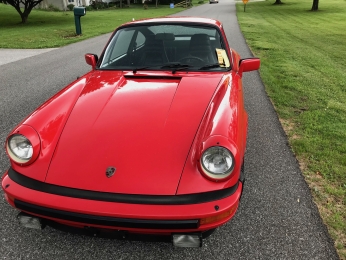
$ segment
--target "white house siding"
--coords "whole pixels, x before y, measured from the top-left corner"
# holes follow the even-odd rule
[[[68,10],[67,5],[72,4],[75,6],[89,6],[91,1],[92,0],[44,0],[39,4],[39,8],[46,9],[50,6],[48,5],[53,5],[53,6],[58,8],[61,10]]]

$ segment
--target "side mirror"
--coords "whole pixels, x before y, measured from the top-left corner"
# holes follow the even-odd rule
[[[260,59],[258,58],[249,58],[245,59],[241,59],[239,63],[239,68],[238,73],[241,78],[243,72],[253,71],[254,70],[258,70],[260,66]]]
[[[85,59],[87,64],[91,65],[93,70],[95,69],[97,61],[98,61],[98,57],[97,55],[88,53],[89,54],[85,54]]]

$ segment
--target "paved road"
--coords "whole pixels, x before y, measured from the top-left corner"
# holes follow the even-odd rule
[[[316,259],[327,260],[338,259],[331,240],[319,216],[316,206],[312,201],[310,193],[300,171],[296,160],[287,144],[287,139],[281,127],[276,114],[265,92],[258,73],[254,72],[245,74],[244,79],[246,105],[249,115],[249,129],[248,146],[245,165],[247,178],[241,205],[235,217],[211,236],[201,249],[173,248],[170,244],[121,241],[81,236],[64,233],[48,228],[42,231],[28,230],[21,228],[15,221],[16,211],[6,204],[4,198],[0,198],[0,259],[212,259]],[[18,61],[0,66],[0,143],[4,142],[7,133],[31,111],[46,99],[69,82],[90,69],[85,65],[83,55],[87,52],[100,53],[109,35],[106,35]],[[223,22],[230,44],[244,57],[252,56],[244,40],[237,24],[234,2],[230,0],[220,0],[219,4],[208,4],[192,8],[178,15],[192,15],[216,18]],[[3,150],[0,150],[0,175],[10,166]]]

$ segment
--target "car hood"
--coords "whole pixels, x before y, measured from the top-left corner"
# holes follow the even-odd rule
[[[99,71],[95,72],[82,91],[67,121],[56,148],[46,178],[47,183],[81,189],[117,193],[136,194],[171,195],[176,193],[188,154],[204,113],[222,76],[217,74],[179,77],[171,76],[151,76],[138,74],[125,76],[120,72]],[[107,176],[106,171],[112,168],[115,170],[113,176]]]

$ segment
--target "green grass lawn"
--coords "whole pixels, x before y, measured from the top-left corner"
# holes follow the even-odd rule
[[[11,5],[0,4],[0,48],[47,48],[58,47],[113,31],[118,26],[133,19],[137,20],[142,18],[166,16],[184,10],[184,8],[169,8],[169,5],[164,5],[157,8],[150,4],[148,9],[144,10],[142,5],[133,5],[129,8],[93,11],[87,11],[86,15],[81,18],[82,36],[75,36],[75,25],[73,11],[50,12],[39,10],[34,10],[30,13],[27,24],[21,24],[21,18],[15,9]]]
[[[260,73],[269,95],[279,115],[282,124],[289,138],[290,144],[300,163],[301,168],[310,187],[323,219],[327,225],[331,235],[335,241],[335,245],[341,258],[346,260],[346,17],[346,1],[337,0],[319,1],[319,12],[311,12],[312,0],[282,0],[283,5],[273,5],[275,0],[260,2],[249,2],[244,13],[243,4],[237,4],[237,15],[243,32],[248,44],[255,55],[261,58],[261,66]]]

